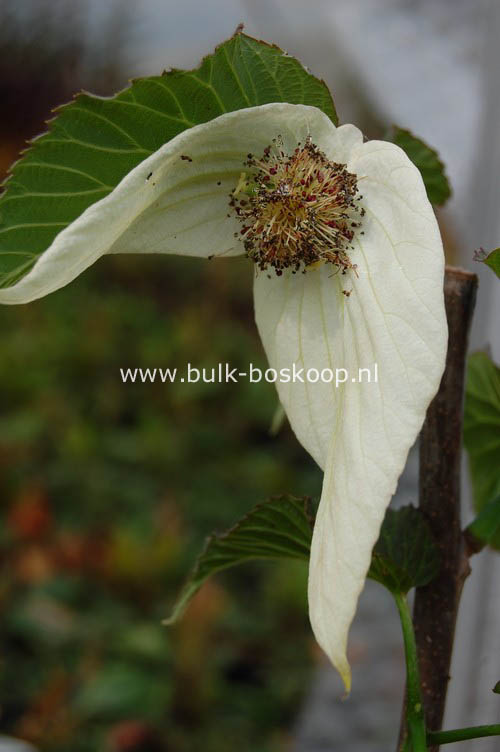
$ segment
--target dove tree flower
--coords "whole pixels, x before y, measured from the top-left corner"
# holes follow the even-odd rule
[[[215,258],[244,255],[255,265],[254,294],[256,322],[271,368],[344,369],[350,376],[376,362],[379,371],[377,383],[360,383],[352,377],[340,385],[326,381],[277,383],[278,395],[298,440],[324,471],[323,488],[312,541],[308,590],[310,618],[316,638],[350,688],[350,671],[346,653],[347,637],[383,517],[430,403],[438,388],[445,363],[447,332],[443,296],[444,257],[439,229],[419,171],[398,145],[365,139],[354,125],[337,126],[318,108],[299,104],[271,103],[230,112],[183,131],[137,165],[102,199],[94,203],[59,233],[26,274],[15,283],[0,290],[0,303],[26,303],[63,287],[106,253],[160,253]]]

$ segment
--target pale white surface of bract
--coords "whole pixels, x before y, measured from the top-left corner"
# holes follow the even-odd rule
[[[419,172],[398,146],[383,142],[362,143],[361,134],[355,139],[353,126],[343,126],[336,131],[337,137],[349,134],[351,149],[336,159],[346,162],[350,171],[357,174],[366,214],[350,260],[358,265],[358,274],[336,275],[328,264],[298,275],[288,273],[279,278],[260,273],[255,280],[255,308],[258,327],[271,367],[331,369],[346,368],[350,379],[336,389],[334,384],[278,384],[278,394],[298,439],[326,472],[313,537],[309,575],[309,607],[311,623],[318,641],[340,673],[348,690],[351,681],[346,649],[348,632],[370,563],[373,546],[408,453],[422,425],[428,405],[438,388],[445,363],[447,332],[443,292],[444,258],[440,233]],[[358,368],[370,368],[373,377],[376,362],[379,382],[358,383]],[[342,294],[342,289],[353,290],[348,298]],[[318,142],[319,147],[328,152],[328,144]]]
[[[347,636],[384,514],[443,372],[447,337],[443,295],[444,257],[438,226],[418,170],[398,147],[384,142],[364,142],[360,130],[348,124],[337,129],[319,109],[299,105],[271,104],[227,114],[181,133],[128,174],[109,196],[89,208],[58,236],[29,273],[12,287],[0,290],[0,303],[26,303],[64,286],[105,253],[173,253],[191,256],[241,255],[244,246],[234,235],[241,229],[235,216],[228,216],[228,196],[237,184],[248,152],[259,156],[275,136],[282,136],[284,150],[289,153],[309,135],[331,160],[344,163],[357,175],[366,213],[350,259],[358,265],[358,274],[338,275],[331,265],[277,277],[272,270],[255,274],[255,308],[257,325],[272,368],[347,369],[351,377],[358,377],[358,369],[378,367],[378,383],[346,383],[337,389],[333,384],[277,384],[280,399],[299,441],[325,471],[323,490],[313,536],[309,581],[310,617],[315,636],[349,687],[350,671],[346,656]],[[353,290],[347,299],[341,292]]]
[[[29,302],[48,294],[69,283],[105,253],[161,253],[205,257],[213,255],[229,256],[241,254],[244,246],[233,235],[241,229],[235,216],[229,216],[229,194],[236,186],[248,153],[260,155],[277,135],[282,135],[285,148],[295,148],[297,141],[305,139],[310,132],[326,133],[332,125],[328,117],[317,108],[283,103],[274,103],[225,114],[208,122],[184,131],[159,149],[130,172],[107,197],[92,205],[77,219],[57,235],[50,247],[41,255],[30,272],[12,287],[0,289],[0,303],[12,304]]]

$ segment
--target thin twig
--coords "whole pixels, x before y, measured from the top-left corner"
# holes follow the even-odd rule
[[[406,596],[400,593],[393,593],[398,608],[404,639],[407,681],[406,700],[406,716],[408,731],[412,752],[426,752],[426,730],[424,713],[422,705],[421,688],[415,638],[411,615]]]
[[[455,729],[447,731],[433,732],[428,732],[428,741],[433,745],[453,743],[461,741],[487,737],[494,736],[500,736],[500,724],[487,725]]]

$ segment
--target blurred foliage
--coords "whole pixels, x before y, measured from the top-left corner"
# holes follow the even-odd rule
[[[0,481],[6,519],[2,540],[3,729],[35,742],[43,751],[107,749],[103,740],[118,721],[140,720],[158,729],[170,750],[212,750],[239,749],[285,750],[278,731],[289,726],[305,683],[312,645],[305,600],[306,566],[302,562],[243,568],[202,589],[178,627],[170,631],[161,625],[204,537],[215,528],[224,529],[262,498],[283,491],[318,493],[321,477],[287,428],[274,440],[267,433],[277,400],[271,384],[122,384],[118,368],[130,365],[183,367],[188,360],[198,367],[228,361],[240,368],[250,361],[262,367],[265,359],[251,318],[251,270],[243,261],[203,262],[181,258],[107,258],[72,285],[38,303],[0,310],[0,326],[4,354],[0,366],[3,409],[0,418]]]
[[[2,117],[0,121],[0,172],[4,173],[26,140],[46,130],[45,121],[51,117],[53,108],[71,99],[74,93],[83,88],[90,88],[97,94],[105,95],[126,83],[127,79],[123,73],[127,59],[127,42],[130,32],[131,0],[111,0],[106,11],[101,11],[99,26],[89,24],[89,2],[85,0],[25,0],[21,3],[10,0],[0,0],[0,100],[2,104]]]
[[[500,454],[500,369],[486,352],[474,352],[468,358],[463,431],[465,448],[467,449],[472,483],[474,507],[479,516],[469,528],[469,532],[481,541],[500,550],[500,472],[499,458]]]
[[[154,257],[105,258],[73,284],[39,303],[0,309],[2,353],[0,360],[0,485],[2,508],[0,599],[2,604],[1,731],[31,741],[41,752],[173,752],[280,751],[288,748],[289,729],[305,686],[315,648],[308,623],[305,597],[307,569],[303,562],[252,565],[224,575],[201,588],[181,623],[171,630],[160,626],[206,534],[225,528],[259,501],[276,493],[319,494],[321,475],[286,426],[274,440],[268,432],[277,401],[272,384],[122,384],[119,369],[126,366],[201,367],[227,361],[238,367],[266,362],[254,327],[251,296],[252,268],[243,260],[207,261]],[[101,47],[89,49],[79,34],[84,25],[76,9],[86,5],[62,3],[24,3],[22,12],[2,1],[0,92],[8,107],[0,135],[0,170],[14,160],[24,138],[41,129],[52,108],[81,86],[104,94],[120,80],[120,23],[101,29]],[[25,108],[27,86],[40,94],[28,113]]]

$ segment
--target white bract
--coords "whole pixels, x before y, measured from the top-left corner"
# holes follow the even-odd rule
[[[350,670],[346,655],[347,636],[384,516],[411,447],[423,423],[427,407],[438,388],[445,361],[447,331],[443,296],[444,257],[438,226],[418,170],[398,146],[380,141],[364,142],[361,132],[351,124],[335,127],[326,115],[314,107],[278,103],[240,110],[182,132],[135,168],[107,197],[93,205],[58,235],[25,278],[9,288],[0,290],[0,303],[26,303],[62,287],[106,253],[165,253],[204,257],[246,254],[256,261],[254,295],[257,324],[271,368],[346,369],[350,379],[336,388],[335,383],[277,383],[278,395],[299,440],[324,471],[323,489],[313,536],[309,578],[309,614],[316,638],[350,688]],[[292,155],[299,144],[315,144],[321,156],[357,179],[363,216],[342,248],[343,266],[328,259],[328,241],[337,231],[335,222],[320,228],[322,255],[305,270],[271,262],[272,254],[258,263],[260,219],[237,216],[228,199],[238,186],[236,197],[256,195],[248,154],[260,158],[276,137],[283,154]],[[378,366],[378,383],[357,383],[358,368]],[[282,235],[286,255],[294,240],[283,220]],[[252,247],[258,256],[249,251],[247,220],[253,223]],[[333,211],[326,194],[317,211]],[[270,181],[271,190],[289,190]],[[306,216],[299,234],[308,232]],[[269,239],[268,227],[261,236]]]

